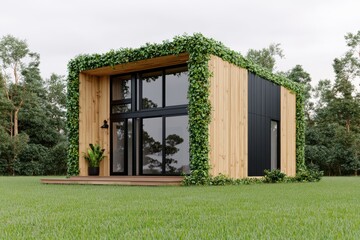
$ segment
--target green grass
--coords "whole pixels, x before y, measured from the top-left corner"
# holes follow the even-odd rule
[[[49,185],[39,184],[40,177],[0,177],[0,239],[360,239],[360,178],[350,177],[325,178],[319,183],[264,184],[244,186],[206,187],[138,187],[67,185]]]

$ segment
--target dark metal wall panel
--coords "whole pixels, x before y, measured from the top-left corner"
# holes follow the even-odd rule
[[[275,120],[280,122],[280,86],[262,78],[252,73],[249,73],[248,94],[248,112],[249,110],[248,123],[248,176],[262,176],[265,169],[270,169],[271,165],[271,155],[270,151],[271,143],[270,133],[271,127],[271,120]]]
[[[249,113],[253,113],[259,115],[266,116],[278,121],[280,118],[280,86],[262,78],[252,73],[249,73],[248,95],[249,105]]]

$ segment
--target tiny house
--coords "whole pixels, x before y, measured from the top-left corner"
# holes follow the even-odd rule
[[[148,44],[137,49],[122,49],[104,54],[80,55],[69,62],[68,103],[69,152],[68,169],[69,175],[88,176],[87,163],[82,156],[90,143],[98,143],[105,149],[106,155],[100,166],[100,176],[128,176],[151,175],[163,176],[189,174],[198,169],[206,171],[211,175],[224,174],[233,178],[243,178],[251,176],[262,176],[265,169],[278,169],[290,176],[295,176],[296,166],[303,163],[303,118],[301,86],[286,79],[268,72],[214,40],[196,34],[192,36],[181,36],[159,44]]]

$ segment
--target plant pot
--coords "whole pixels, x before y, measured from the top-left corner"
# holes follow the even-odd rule
[[[88,167],[88,175],[91,176],[99,176],[99,167]]]

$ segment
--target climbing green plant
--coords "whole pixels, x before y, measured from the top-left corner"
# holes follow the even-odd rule
[[[191,36],[185,35],[174,37],[173,41],[164,41],[160,44],[146,44],[138,49],[126,48],[116,50],[112,50],[104,54],[80,55],[71,60],[68,64],[68,78],[67,125],[69,133],[68,168],[68,175],[79,175],[79,169],[78,163],[79,155],[78,143],[79,139],[79,73],[85,70],[94,69],[106,66],[112,66],[157,57],[169,55],[176,55],[187,52],[189,55],[188,65],[189,79],[189,86],[188,95],[189,103],[188,107],[189,119],[190,156],[191,180],[195,184],[205,184],[209,178],[209,137],[208,126],[210,122],[211,106],[209,100],[209,93],[211,73],[207,65],[211,55],[215,55],[231,63],[240,67],[245,68],[261,77],[283,86],[292,91],[297,95],[296,101],[297,131],[297,168],[304,168],[304,117],[302,90],[302,86],[283,77],[274,74],[266,70],[246,59],[238,53],[229,49],[219,42],[205,37],[198,33]]]

